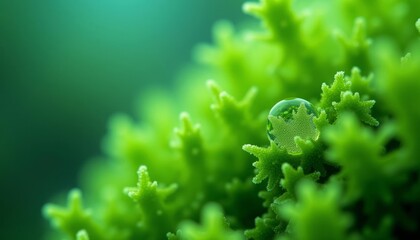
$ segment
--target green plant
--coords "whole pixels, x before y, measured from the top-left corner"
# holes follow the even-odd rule
[[[74,239],[358,239],[397,239],[409,234],[419,237],[420,195],[420,143],[417,139],[419,134],[420,66],[419,14],[420,2],[391,0],[377,1],[347,0],[335,1],[261,0],[260,3],[246,3],[243,10],[260,18],[264,31],[248,22],[236,32],[230,23],[221,22],[215,26],[215,46],[201,45],[196,50],[197,65],[182,73],[178,101],[160,95],[144,105],[145,122],[136,122],[125,116],[115,116],[110,125],[110,132],[105,141],[106,157],[90,162],[84,171],[83,191],[89,210],[83,206],[80,190],[74,190],[69,194],[68,207],[47,204],[43,210],[61,234]],[[315,108],[312,112],[303,104],[294,107],[286,114],[269,118],[267,138],[267,117],[271,108],[276,102],[291,97],[307,98]],[[173,131],[176,110],[182,107],[190,110],[180,114],[180,126]],[[293,134],[286,142],[275,140],[284,137],[286,125]],[[214,79],[207,82],[208,94],[200,80]]]

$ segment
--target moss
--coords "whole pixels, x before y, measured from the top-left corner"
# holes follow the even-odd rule
[[[44,213],[61,235],[71,239],[257,239],[399,239],[408,235],[419,238],[420,194],[420,146],[418,124],[420,120],[420,61],[419,16],[420,2],[391,0],[379,1],[342,0],[330,5],[328,1],[262,0],[244,5],[244,10],[260,19],[262,26],[257,28],[250,23],[236,31],[230,23],[222,22],[215,26],[215,44],[199,46],[196,51],[197,64],[181,76],[179,99],[169,101],[161,97],[144,106],[145,122],[138,122],[125,116],[114,116],[105,144],[106,156],[89,164],[84,171],[82,190],[90,211],[82,207],[80,190],[70,191],[68,208],[50,204],[46,205]],[[273,139],[266,138],[268,112],[274,104],[290,97],[309,99],[317,113],[309,115],[303,104],[292,112],[291,125],[279,118],[271,118]],[[171,112],[180,106],[188,111],[180,113],[180,125]],[[293,133],[285,143],[275,140],[286,138],[285,133]]]

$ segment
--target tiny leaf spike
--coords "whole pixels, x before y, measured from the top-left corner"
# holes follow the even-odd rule
[[[352,239],[348,237],[348,231],[352,224],[352,220],[349,214],[345,213],[340,206],[340,200],[341,194],[340,187],[336,184],[330,183],[327,187],[319,189],[314,182],[307,179],[299,183],[296,188],[298,203],[296,204],[290,202],[280,205],[275,206],[282,217],[290,220],[288,228],[293,229],[287,239],[308,240],[322,239],[325,240],[333,240]]]
[[[302,139],[308,139],[317,140],[319,136],[319,132],[316,127],[313,121],[313,117],[317,115],[317,114],[312,104],[305,100],[300,98],[295,98],[291,99],[286,99],[279,102],[273,106],[268,115],[267,132],[268,138],[277,144],[277,146],[285,148],[289,154],[300,154],[302,151],[299,146],[295,142],[295,138],[299,137]]]
[[[307,175],[305,175],[302,167],[299,167],[296,169],[288,163],[284,163],[282,166],[283,177],[280,182],[280,185],[286,190],[287,194],[288,192],[294,199],[296,195],[295,191],[297,183],[303,179],[311,179],[315,181],[319,179],[320,174],[319,172],[315,172]]]
[[[243,240],[244,238],[242,234],[238,231],[231,230],[227,221],[220,206],[214,203],[210,203],[203,207],[201,218],[201,225],[191,221],[185,221],[180,224],[180,230],[181,240],[222,240],[226,239],[233,240]]]
[[[82,202],[82,195],[79,189],[75,189],[69,192],[68,199],[68,207],[61,207],[56,205],[50,204],[46,205],[43,210],[45,215],[51,218],[54,226],[62,231],[72,238],[76,235],[78,239],[87,239],[78,235],[83,235],[87,236],[88,232],[92,239],[110,239],[113,237],[107,235],[99,226],[94,220],[90,210],[85,209]]]
[[[416,26],[419,32],[420,32],[420,17],[416,22]]]
[[[174,142],[174,147],[179,149],[185,159],[191,164],[198,165],[202,163],[203,153],[202,139],[200,129],[200,125],[196,124],[196,125],[193,124],[190,117],[188,113],[184,112],[180,116],[181,124],[181,128],[175,128],[175,134],[179,137],[178,142]]]
[[[165,201],[167,197],[175,192],[177,188],[176,183],[166,187],[159,186],[157,182],[151,180],[146,166],[143,165],[139,167],[138,174],[138,180],[137,187],[129,187],[125,188],[125,193],[132,199],[139,204],[143,214],[141,221],[139,225],[144,232],[147,233],[147,239],[161,239],[165,237],[167,232],[173,227],[171,211]]]
[[[85,231],[87,230],[81,230],[79,231],[78,231],[76,236],[76,240],[89,240],[89,236],[87,232]]]

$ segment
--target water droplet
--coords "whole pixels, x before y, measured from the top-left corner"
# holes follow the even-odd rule
[[[276,142],[279,146],[283,146],[290,152],[298,153],[299,151],[294,141],[294,137],[297,136],[307,139],[311,139],[316,140],[319,133],[312,120],[314,116],[318,115],[313,105],[309,102],[300,98],[289,98],[281,101],[274,105],[270,111],[268,116],[267,131],[268,138],[272,141]],[[301,107],[300,114],[297,113]],[[305,115],[305,108],[307,113]],[[272,123],[276,122],[276,124]]]

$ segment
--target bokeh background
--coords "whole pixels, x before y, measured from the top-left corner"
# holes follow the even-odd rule
[[[0,239],[41,239],[48,223],[42,218],[41,207],[55,194],[76,187],[78,173],[84,161],[101,154],[100,141],[106,133],[108,119],[116,112],[123,112],[132,115],[136,113],[136,100],[153,87],[171,89],[177,72],[190,61],[192,47],[198,42],[211,42],[211,27],[218,19],[226,19],[235,22],[246,17],[241,11],[242,0],[217,0],[207,1],[185,0],[155,0],[151,1],[137,0],[0,0],[0,190]]]

